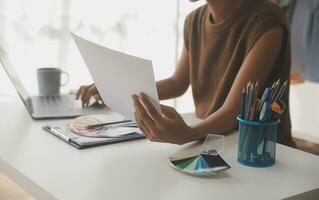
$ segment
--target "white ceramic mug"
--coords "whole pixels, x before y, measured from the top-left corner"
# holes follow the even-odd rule
[[[69,77],[68,73],[58,68],[38,68],[37,71],[37,76],[38,84],[39,94],[45,96],[55,96],[60,94],[60,88],[61,86],[65,86],[68,82],[69,81]],[[66,78],[64,82],[65,83],[61,83],[61,74],[64,74]]]

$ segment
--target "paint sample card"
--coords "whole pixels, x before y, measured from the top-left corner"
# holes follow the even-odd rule
[[[219,155],[198,154],[200,155],[192,156],[177,156],[169,157],[170,163],[172,167],[183,172],[198,176],[209,176],[214,175],[222,171],[224,171],[230,168],[230,166],[224,161],[220,155]]]

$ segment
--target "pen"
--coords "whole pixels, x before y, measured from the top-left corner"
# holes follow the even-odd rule
[[[131,122],[133,121],[129,120],[121,120],[123,121],[110,122],[106,123],[102,123],[98,124],[88,125],[87,128],[95,128],[103,126],[112,125]]]
[[[274,96],[274,92],[277,84],[277,82],[274,82],[272,86],[271,87],[271,88],[273,92],[271,97],[271,101],[272,100]]]
[[[107,126],[107,128],[119,128],[123,127],[132,128],[138,128],[138,125],[134,123],[130,123],[128,124],[120,124],[112,126]]]
[[[276,101],[280,100],[283,94],[287,87],[287,82],[286,80],[280,89],[276,97],[275,96],[275,101]]]
[[[271,100],[271,102],[274,102],[276,96],[280,87],[280,80],[279,78],[275,84],[275,87],[273,88],[273,92]]]
[[[60,132],[54,128],[50,127],[46,127],[49,131],[50,132],[54,135],[67,142],[70,142],[70,138],[66,135]]]
[[[246,103],[245,114],[246,112],[245,117],[246,118],[244,119],[249,120],[250,110],[252,95],[252,91],[251,82],[249,82],[247,86],[247,96]]]
[[[265,121],[269,120],[271,112],[270,98],[271,98],[272,93],[272,89],[270,88],[266,88],[266,89],[264,93],[265,94],[266,92],[266,95],[263,103],[262,106],[259,117],[259,119],[261,122],[265,122]]]
[[[253,99],[252,110],[251,119],[249,120],[254,120],[256,111],[258,94],[259,88],[259,84],[258,79],[253,88],[254,93],[253,91]]]
[[[247,91],[246,93],[245,86],[242,91],[241,102],[241,113],[240,111],[241,115],[241,119],[242,117],[244,120],[245,115],[245,111],[246,97]]]
[[[260,111],[263,105],[267,95],[267,89],[265,89],[261,99],[260,102],[258,109],[258,111]]]

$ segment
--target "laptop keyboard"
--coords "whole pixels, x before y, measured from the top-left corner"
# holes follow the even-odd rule
[[[61,96],[33,96],[31,100],[32,100],[32,104],[33,110],[34,115],[38,117],[57,117],[57,116],[61,117],[73,116],[71,117],[90,114],[97,114],[106,113],[105,109],[101,109],[104,107],[96,107],[82,108],[81,101],[76,101],[74,95],[63,95]]]
[[[69,96],[65,95],[67,96],[53,96],[39,97],[39,106],[40,106],[42,110],[50,112],[50,113],[55,112],[73,112],[79,109],[80,108],[76,107],[76,103],[73,96]]]

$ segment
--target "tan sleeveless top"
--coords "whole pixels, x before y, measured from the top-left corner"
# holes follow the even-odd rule
[[[184,27],[184,34],[185,46],[189,53],[190,69],[190,79],[196,111],[196,115],[200,118],[205,118],[220,108],[223,104],[229,92],[237,74],[245,58],[256,42],[264,33],[274,27],[281,26],[286,30],[280,53],[274,65],[270,74],[262,88],[261,93],[266,87],[270,87],[274,81],[278,79],[285,80],[289,79],[290,71],[290,50],[290,37],[287,19],[284,12],[275,4],[267,0],[246,0],[234,14],[220,24],[213,24],[207,5],[205,5],[193,11],[187,16]],[[277,141],[284,144],[293,146],[291,135],[291,128],[289,108],[289,89],[287,89],[282,99],[286,102],[288,108],[283,114],[278,129]]]

